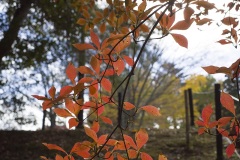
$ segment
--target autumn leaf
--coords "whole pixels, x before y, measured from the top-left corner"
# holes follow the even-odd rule
[[[129,102],[124,102],[124,104],[123,108],[126,110],[130,110],[136,107],[131,103]]]
[[[202,113],[202,118],[205,125],[207,125],[209,122],[211,116],[213,112],[213,110],[211,106],[212,105],[207,105],[207,106],[203,108]]]
[[[53,104],[52,101],[48,100],[46,100],[42,103],[43,109],[44,110],[45,110],[52,107]]]
[[[235,115],[234,101],[232,97],[228,94],[223,92],[221,92],[220,100],[222,105],[228,110]]]
[[[123,60],[120,58],[115,62],[113,62],[114,71],[116,72],[118,76],[123,72],[125,68],[125,64]]]
[[[99,50],[100,48],[100,42],[98,37],[91,29],[90,34],[90,36],[93,43]]]
[[[129,66],[133,66],[134,64],[134,60],[128,56],[124,55],[122,56],[123,58]]]
[[[82,74],[87,74],[94,75],[94,73],[89,67],[85,66],[80,66],[80,67],[76,69]]]
[[[111,93],[112,88],[112,84],[110,80],[106,78],[103,77],[101,81],[101,84],[104,89],[108,92]]]
[[[98,74],[99,74],[100,70],[100,64],[98,59],[94,56],[93,55],[90,61],[90,64],[94,71]]]
[[[117,154],[117,160],[126,160],[126,159],[122,157],[118,152]]]
[[[143,0],[141,4],[138,6],[138,10],[140,13],[144,11],[146,8],[146,4],[147,6],[146,0]]]
[[[144,160],[153,160],[151,156],[148,154],[144,152],[141,152],[141,159]]]
[[[184,19],[187,21],[191,20],[190,19],[190,18],[194,12],[194,10],[190,7],[186,7],[184,10]]]
[[[99,146],[104,144],[106,142],[108,135],[109,134],[104,134],[106,135],[101,135],[98,139],[97,143]]]
[[[95,131],[85,126],[84,129],[86,134],[96,142],[98,141],[98,139],[97,135]]]
[[[226,153],[229,159],[231,156],[232,156],[235,151],[235,146],[232,142],[232,144],[228,145],[226,149]]]
[[[67,77],[70,79],[73,84],[75,84],[75,79],[77,75],[77,71],[73,64],[71,63],[69,63],[66,70]]]
[[[136,158],[138,153],[137,152],[137,151],[133,149],[129,149],[128,152],[129,158],[131,159],[135,159]]]
[[[74,47],[81,51],[81,50],[85,50],[90,49],[96,50],[96,48],[90,44],[85,44],[87,43],[83,44],[77,43],[78,44],[73,44]]]
[[[185,21],[185,20],[177,22],[175,25],[170,28],[170,30],[185,30],[189,28],[194,20],[193,19],[189,21]]]
[[[54,99],[55,97],[56,89],[53,85],[49,90],[48,92],[51,98]]]
[[[64,159],[61,155],[57,154],[56,153],[55,160],[64,160]]]
[[[148,135],[145,129],[141,128],[137,133],[136,131],[135,138],[136,144],[138,148],[139,151],[143,146],[144,145],[145,145],[148,140]]]
[[[208,66],[204,67],[201,67],[209,74],[215,74],[216,72],[219,68],[220,67],[212,66]]]
[[[77,142],[77,144],[76,142],[72,148],[70,153],[74,153],[84,158],[90,158],[90,156],[91,156],[89,152],[90,148],[88,147],[89,146],[83,143]]]
[[[161,115],[158,109],[154,106],[148,105],[149,106],[144,106],[140,108],[145,111],[149,114],[153,116],[160,116]]]
[[[46,97],[37,95],[33,95],[31,96],[39,100],[46,100],[50,101],[50,99]]]
[[[165,155],[161,154],[159,154],[158,160],[167,160],[167,157]]]
[[[61,88],[60,92],[59,97],[64,97],[72,92],[72,88],[73,90],[72,86],[65,86]]]
[[[218,127],[221,127],[226,125],[230,122],[232,122],[230,121],[234,118],[232,117],[223,117],[219,119],[218,122]]]
[[[180,34],[171,33],[171,34],[174,39],[179,45],[183,47],[188,48],[188,41],[186,37]]]
[[[65,153],[66,154],[68,153],[63,149],[57,145],[53,144],[43,143],[42,144],[48,148],[50,150],[57,150]]]
[[[68,110],[61,108],[55,108],[54,111],[58,116],[66,118],[67,117],[71,117],[72,115]]]
[[[112,120],[110,118],[103,116],[100,117],[103,122],[107,124],[113,125]]]
[[[99,122],[95,121],[93,121],[93,125],[92,125],[91,129],[97,133],[98,132],[100,127]]]
[[[136,150],[137,150],[137,147],[134,141],[133,141],[132,137],[129,136],[125,134],[123,135],[124,137],[125,142],[129,144],[130,146]]]
[[[68,121],[69,125],[69,129],[73,128],[71,127],[76,127],[79,123],[76,118],[70,118]]]

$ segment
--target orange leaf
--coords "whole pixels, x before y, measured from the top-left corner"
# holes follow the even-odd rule
[[[87,127],[84,127],[85,133],[96,142],[98,141],[98,139],[97,135],[95,131]]]
[[[232,156],[235,151],[235,146],[232,142],[232,144],[228,145],[226,149],[226,153],[229,159],[231,156]]]
[[[56,89],[53,85],[49,90],[48,92],[51,98],[54,99],[56,91]]]
[[[33,95],[31,96],[39,100],[51,100],[47,98],[47,97],[35,95]]]
[[[222,39],[218,41],[216,41],[223,45],[228,44],[233,42],[231,41],[226,39]]]
[[[123,108],[126,110],[130,110],[136,107],[131,103],[129,102],[124,102],[124,104]]]
[[[95,87],[91,85],[90,87],[89,85],[89,91],[91,95],[94,95],[95,94],[97,90],[96,87]]]
[[[124,55],[123,56],[123,57],[126,62],[129,66],[133,66],[134,62],[134,60],[128,56]]]
[[[127,159],[123,158],[118,152],[117,156],[117,160],[125,160]]]
[[[137,152],[136,150],[130,149],[129,148],[128,153],[130,159],[135,159],[136,158],[138,153]]]
[[[210,24],[210,22],[213,20],[208,18],[204,18],[202,19],[201,19],[196,22],[198,26],[199,25],[203,25],[207,23]]]
[[[136,144],[138,148],[139,151],[143,146],[144,145],[145,145],[148,140],[148,135],[145,129],[141,128],[138,132],[136,132],[135,136]]]
[[[57,145],[53,144],[41,143],[48,148],[50,150],[56,150],[64,152],[66,155],[67,153],[67,152]]]
[[[114,75],[115,72],[114,72],[113,68],[109,68],[107,69],[100,74],[100,76],[110,76]]]
[[[53,103],[52,105],[52,101],[46,100],[42,103],[43,109],[44,110],[45,110],[52,107]]]
[[[81,51],[81,50],[85,50],[90,49],[96,50],[96,48],[90,44],[85,44],[87,43],[82,44],[78,43],[77,44],[73,44],[74,47]]]
[[[154,106],[148,105],[150,106],[144,106],[140,108],[145,111],[151,115],[156,116],[160,116],[161,115],[158,109]]]
[[[100,63],[98,59],[94,56],[93,55],[90,61],[90,64],[94,71],[98,74],[99,74],[100,70]]]
[[[72,63],[69,63],[66,70],[67,77],[71,80],[72,83],[75,84],[75,79],[77,75],[77,73],[76,69]]]
[[[193,21],[193,18],[191,21],[187,21],[183,20],[184,21],[178,21],[174,26],[169,29],[171,30],[184,30],[188,29],[191,25]]]
[[[238,21],[237,20],[236,22],[237,18],[229,17],[224,17],[226,18],[222,19],[222,23],[226,25],[233,25],[233,27],[236,27],[238,25]]]
[[[190,18],[194,12],[194,10],[190,7],[186,7],[184,10],[184,19],[187,21],[191,20],[190,19]]]
[[[80,66],[77,70],[82,74],[87,74],[94,75],[93,71],[88,67],[86,66]]]
[[[132,138],[132,137],[129,136],[124,134],[123,137],[124,135],[124,139],[126,142],[127,143],[133,148],[137,150],[137,147],[135,143]]]
[[[209,74],[215,74],[216,72],[219,68],[220,67],[212,66],[209,66],[205,67],[201,67]]]
[[[79,123],[76,118],[70,118],[68,122],[69,124],[69,129],[73,128],[71,127],[76,127],[78,124]]]
[[[66,97],[65,101],[65,105],[67,109],[75,115],[77,116],[80,110],[81,110],[81,106],[78,105],[79,104],[82,105],[82,101],[80,100],[78,100],[78,104],[77,103],[72,103],[74,102],[70,99],[67,99]]]
[[[90,34],[90,36],[93,43],[95,44],[98,49],[100,49],[100,42],[98,37],[91,29]]]
[[[98,140],[97,143],[99,145],[103,145],[105,143],[108,136],[106,133],[105,135],[101,135]]]
[[[223,92],[221,92],[220,100],[222,105],[228,110],[235,115],[234,101],[232,97],[228,94]]]
[[[160,154],[158,158],[158,160],[167,160],[167,157],[164,155]]]
[[[171,15],[171,14],[170,12],[166,18],[166,22],[167,24],[166,28],[170,28],[173,24],[175,20],[175,14]],[[172,11],[175,12],[175,11],[176,10]]]
[[[103,116],[100,117],[103,122],[107,124],[113,125],[112,120],[110,118]]]
[[[93,125],[92,125],[91,129],[97,133],[98,132],[100,127],[99,122],[95,121],[93,121]]]
[[[55,160],[64,160],[64,159],[61,155],[57,154],[56,153]]]
[[[198,129],[198,135],[200,135],[204,133],[205,133],[205,128],[202,127]]]
[[[179,45],[183,47],[188,48],[188,41],[185,36],[178,34],[171,33],[171,34],[174,39]]]
[[[108,79],[103,77],[101,83],[102,87],[107,91],[110,93],[111,93],[112,88],[112,84],[110,80]]]
[[[144,152],[141,152],[141,159],[144,160],[153,160],[151,156],[148,154]]]
[[[212,105],[208,105],[204,107],[202,111],[202,118],[205,125],[208,125],[210,118],[213,112],[213,110],[211,106]]]
[[[219,119],[218,122],[218,127],[221,127],[226,125],[230,122],[232,122],[230,121],[234,118],[232,117],[223,117]]]
[[[115,62],[113,62],[113,65],[114,69],[118,76],[123,72],[125,68],[125,64],[124,61],[120,58]]]
[[[81,25],[85,25],[87,21],[85,19],[81,18],[79,18],[77,22],[77,24]]]
[[[201,0],[201,1],[192,2],[194,3],[192,4],[197,4],[198,6],[203,7],[206,9],[211,9],[215,8],[215,4],[214,3],[210,3],[206,1]]]
[[[147,6],[146,0],[143,0],[141,4],[138,6],[138,10],[140,13],[144,11],[146,8],[146,4]]]
[[[71,93],[72,91],[72,87],[70,86],[65,86],[61,88],[59,96],[62,97],[63,97]]]
[[[66,118],[67,117],[72,117],[72,115],[68,110],[60,108],[55,108],[54,111],[58,116]]]
[[[71,153],[74,153],[84,158],[90,158],[90,154],[89,151],[90,149],[86,144],[78,142],[77,143],[76,142],[71,150]]]
[[[89,83],[93,81],[93,78],[91,77],[84,77],[80,79],[78,83]]]
[[[106,31],[106,24],[103,22],[99,27],[100,32],[103,33]]]

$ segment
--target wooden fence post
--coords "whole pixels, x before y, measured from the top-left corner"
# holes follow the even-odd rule
[[[221,110],[220,95],[220,84],[215,84],[215,108],[216,120],[220,119],[222,115],[221,114]],[[223,152],[222,143],[223,145],[222,139],[222,135],[216,130],[217,135],[216,138],[217,155],[217,160],[223,160]]]
[[[192,89],[189,88],[188,91],[189,107],[190,107],[190,119],[191,117],[190,121],[190,125],[193,126],[194,126],[194,115],[193,104]]]
[[[189,109],[188,104],[189,104],[188,101],[188,94],[187,90],[184,90],[184,94],[185,104],[185,116],[186,120],[185,118],[186,122],[186,149],[189,150],[189,143],[190,145],[189,140],[189,118],[188,107]]]

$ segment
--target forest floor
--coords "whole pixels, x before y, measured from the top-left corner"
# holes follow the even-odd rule
[[[40,156],[54,157],[56,153],[54,150],[49,150],[41,143],[51,143],[59,145],[67,151],[70,151],[75,142],[82,141],[85,136],[82,130],[50,130],[46,131],[0,131],[0,160],[40,160]],[[163,153],[170,160],[216,160],[216,148],[215,137],[208,135],[204,135],[198,136],[196,131],[192,132],[190,136],[190,145],[188,151],[186,148],[186,142],[184,130],[152,130],[147,133],[149,133],[149,140],[147,144],[144,148],[144,152],[145,151],[152,155],[154,160],[157,160],[158,154]],[[238,159],[235,155],[230,160]],[[224,158],[226,156],[224,152]]]

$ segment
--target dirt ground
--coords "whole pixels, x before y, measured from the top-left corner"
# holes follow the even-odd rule
[[[53,157],[55,156],[56,152],[52,150],[48,150],[42,143],[51,143],[59,145],[67,151],[70,151],[75,142],[82,141],[85,136],[82,130],[49,130],[47,131],[0,131],[0,160],[40,160],[40,156]],[[143,150],[153,156],[154,160],[157,159],[159,153],[165,154],[168,158],[168,160],[179,160],[177,159],[186,160],[216,160],[215,142],[215,138],[208,135],[200,136],[194,133],[190,137],[190,141],[189,150],[186,149],[186,145],[185,134],[181,131],[177,131],[167,130],[163,131],[159,130],[149,131],[149,141]],[[237,159],[236,156],[230,159],[232,160]]]

